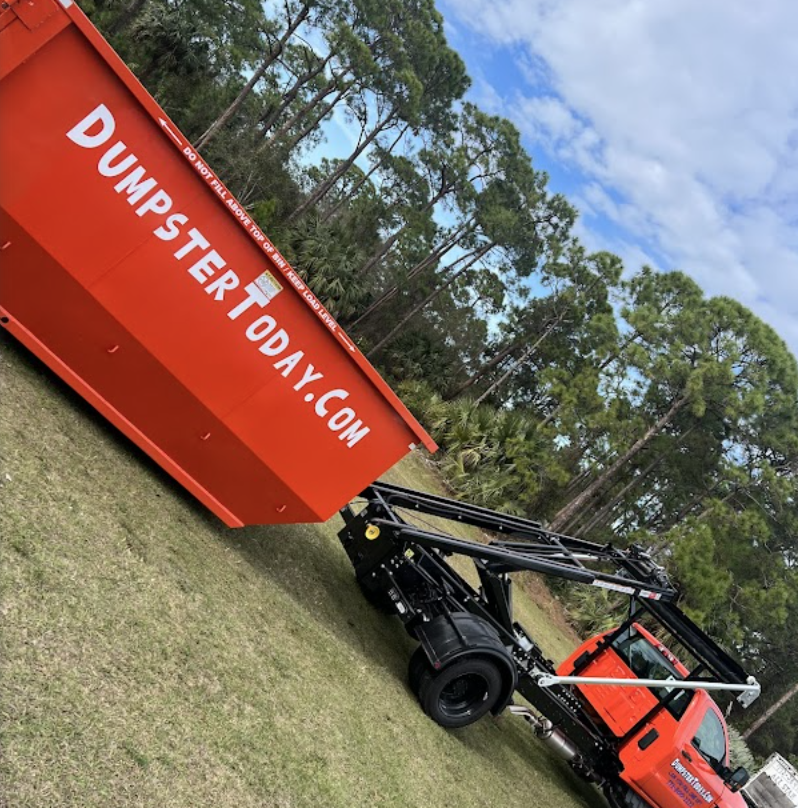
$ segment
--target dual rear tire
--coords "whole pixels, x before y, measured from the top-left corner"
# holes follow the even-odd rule
[[[502,675],[497,665],[490,658],[473,655],[466,655],[455,660],[441,670],[435,670],[429,663],[423,648],[419,647],[412,656],[409,665],[409,684],[427,715],[442,727],[449,728],[463,727],[475,722],[492,710],[502,696],[503,690]]]
[[[418,646],[410,659],[408,673],[409,686],[428,716],[444,728],[460,728],[475,722],[492,710],[506,695],[502,664],[488,655],[467,652],[440,669],[433,668],[422,646]],[[358,579],[358,583],[364,596],[370,604],[383,613],[395,613],[395,608],[389,596],[379,589],[370,587],[365,580]],[[479,619],[471,616],[458,614],[450,618],[450,623],[460,618],[459,631],[475,634],[483,641],[486,630]],[[412,624],[407,624],[408,633],[415,636]],[[502,649],[499,639],[495,637],[496,648]]]

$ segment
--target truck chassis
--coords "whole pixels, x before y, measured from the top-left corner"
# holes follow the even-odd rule
[[[430,717],[445,728],[466,727],[490,711],[496,716],[506,708],[528,720],[538,735],[584,777],[601,784],[613,803],[618,804],[619,747],[686,688],[741,690],[739,701],[746,706],[756,698],[760,688],[754,679],[675,605],[679,595],[661,566],[640,546],[621,549],[551,532],[537,522],[394,485],[374,483],[361,494],[366,503],[358,510],[350,505],[340,511],[346,526],[338,533],[364,595],[377,608],[400,617],[407,631],[420,643],[409,663],[409,685]],[[629,616],[591,652],[578,657],[573,673],[575,677],[636,621],[647,615],[695,660],[688,676],[620,739],[607,733],[578,697],[571,677],[558,677],[552,661],[513,616],[511,573],[526,570],[629,595]],[[437,527],[447,523],[468,525],[502,537],[484,543],[459,538]],[[472,560],[480,585],[475,589],[448,560],[454,554]],[[534,708],[511,704],[516,691]],[[647,683],[632,679],[612,683],[641,686]],[[433,517],[434,527],[413,514]]]

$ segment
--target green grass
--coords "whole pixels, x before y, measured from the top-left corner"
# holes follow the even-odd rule
[[[545,750],[520,720],[507,715],[455,732],[444,731],[424,716],[405,684],[406,664],[414,644],[396,620],[378,614],[363,602],[335,534],[341,522],[337,517],[324,525],[227,529],[5,335],[0,342],[2,401],[0,409],[0,584],[0,803],[12,807],[105,806],[258,806],[323,808],[473,806],[600,806],[602,799]],[[551,627],[552,604],[543,597],[539,606],[521,597],[523,613],[554,649],[567,644]],[[409,485],[439,485],[419,460],[410,460],[391,473],[390,480]]]

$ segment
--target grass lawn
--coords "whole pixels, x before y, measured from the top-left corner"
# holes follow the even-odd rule
[[[13,808],[140,806],[319,808],[477,806],[568,808],[603,805],[602,799],[542,746],[519,719],[505,715],[456,732],[446,732],[425,717],[406,686],[406,664],[414,645],[397,620],[378,614],[363,601],[337,538],[338,516],[325,525],[227,529],[6,335],[0,341],[0,499],[0,803]],[[518,592],[519,613],[553,656],[562,656],[574,643],[545,588],[530,577]],[[421,460],[413,457],[392,471],[387,480],[416,487],[440,485]]]

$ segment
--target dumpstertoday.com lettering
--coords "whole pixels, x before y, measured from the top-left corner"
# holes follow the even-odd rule
[[[673,760],[671,766],[700,797],[707,803],[711,803],[713,798],[711,793],[706,787],[702,785],[697,776],[688,771],[678,759]]]
[[[319,384],[325,377],[305,356],[304,350],[288,351],[292,341],[288,331],[271,316],[261,312],[282,288],[268,272],[243,287],[238,275],[197,227],[192,225],[187,215],[174,209],[173,199],[120,138],[102,152],[97,163],[97,170],[102,177],[118,179],[112,189],[119,195],[125,194],[133,213],[140,218],[158,222],[152,233],[163,242],[178,242],[173,257],[178,264],[187,264],[186,273],[197,282],[212,299],[226,305],[228,319],[242,322],[243,337],[265,357],[276,360],[270,366],[293,385],[293,391],[304,392],[304,400],[332,433],[350,449],[372,431],[361,420],[353,408],[336,406],[351,396],[344,388],[328,389],[319,394]],[[100,104],[65,134],[71,142],[86,150],[94,150],[107,145],[113,137],[117,127],[115,118],[106,105]]]

